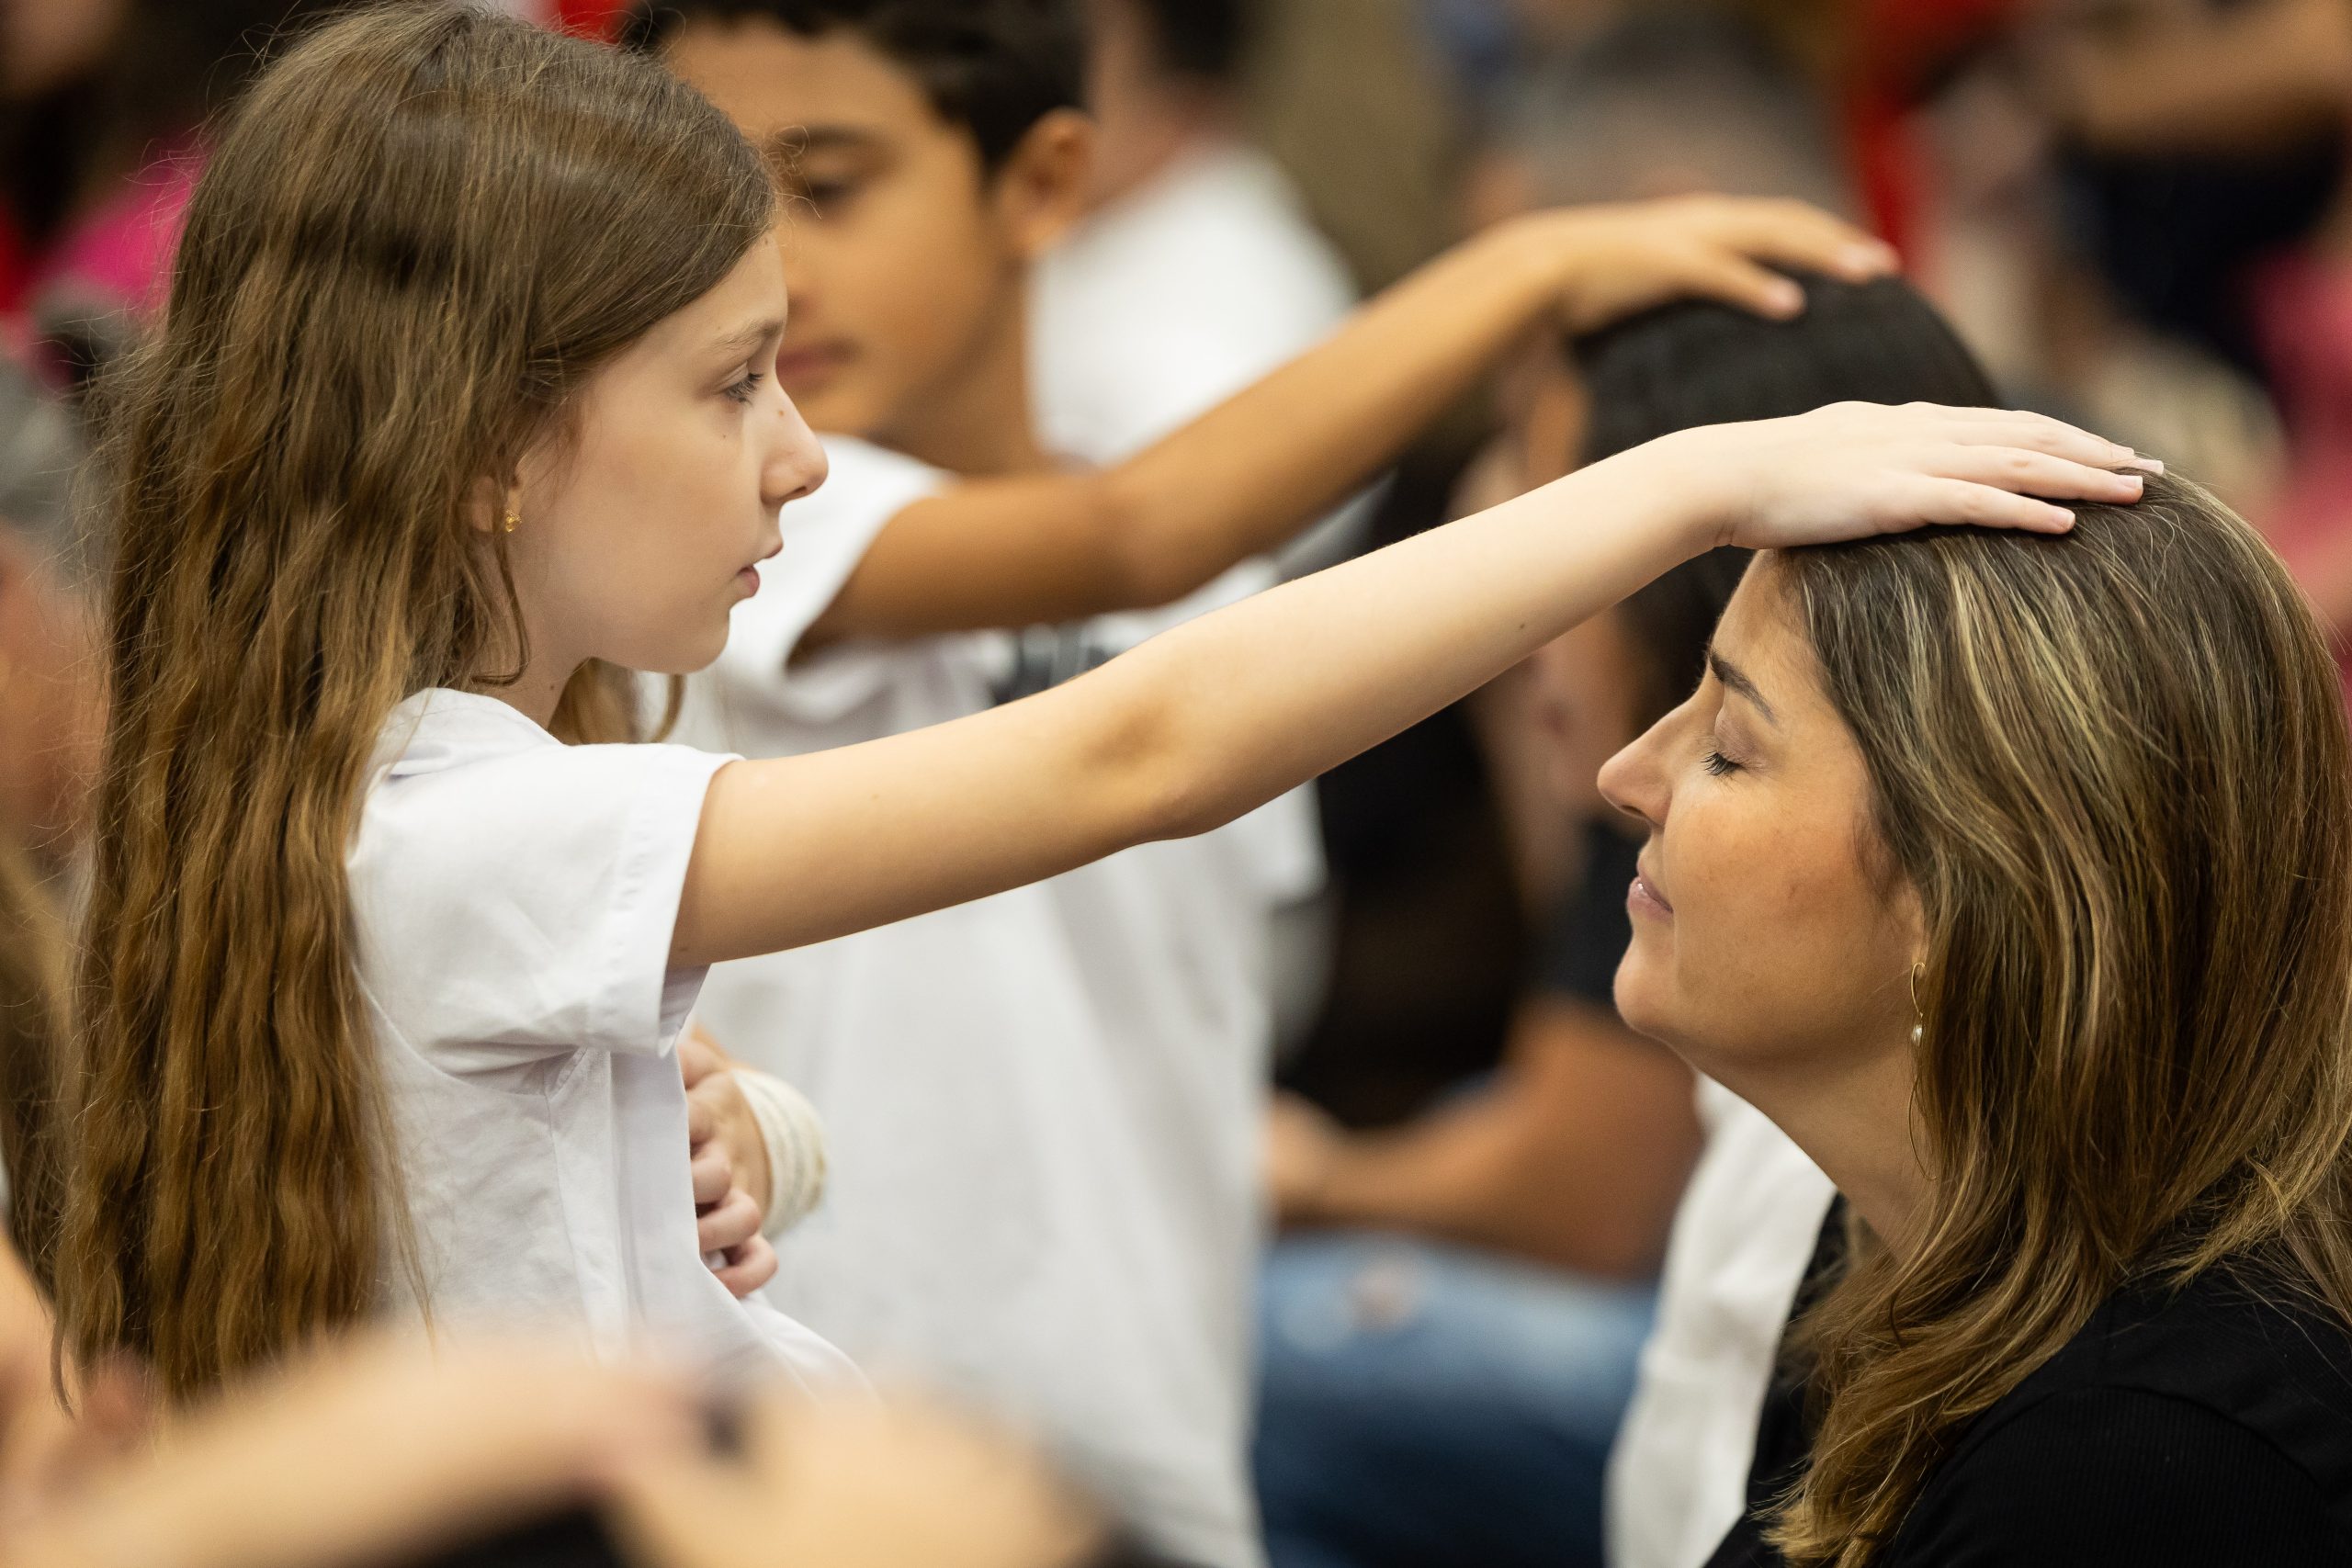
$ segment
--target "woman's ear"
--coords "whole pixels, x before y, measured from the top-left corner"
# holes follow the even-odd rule
[[[1057,109],[1039,119],[1014,147],[995,178],[994,206],[1009,246],[1025,261],[1034,261],[1053,246],[1084,215],[1087,207],[1098,130],[1091,117],[1076,109]]]

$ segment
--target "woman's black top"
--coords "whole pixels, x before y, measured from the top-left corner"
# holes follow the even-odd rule
[[[2147,1285],[2119,1292],[2058,1354],[1964,1430],[1951,1456],[1930,1473],[1899,1530],[1871,1568],[2343,1568],[2352,1564],[2352,1332],[2323,1307],[2275,1284],[2259,1290],[2244,1274],[2222,1267],[2176,1292]],[[1708,1568],[1779,1568],[1784,1560],[1761,1539],[1759,1512],[1802,1472],[1809,1440],[1801,1389],[1778,1385],[1768,1398],[1749,1484],[1749,1511],[1720,1545]],[[1834,1206],[1807,1286],[1817,1286],[1838,1265],[1844,1223],[1843,1203]]]

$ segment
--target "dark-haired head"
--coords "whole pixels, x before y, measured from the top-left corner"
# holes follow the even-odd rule
[[[926,435],[981,382],[997,398],[995,375],[1023,355],[1029,268],[1084,212],[1095,145],[1093,120],[1076,107],[1081,56],[1074,0],[664,0],[632,13],[624,35],[709,98],[764,155],[787,197],[780,254],[792,305],[777,382],[815,428],[936,455]]]
[[[1682,301],[1662,306],[1573,342],[1568,350],[1587,391],[1589,411],[1578,458],[1587,465],[1671,433],[1698,426],[1792,416],[1840,401],[1992,406],[1999,401],[1987,376],[1932,304],[1899,276],[1855,283],[1801,274],[1807,307],[1799,317],[1777,321],[1711,301]],[[1656,686],[1637,710],[1645,725],[1697,684],[1708,638],[1746,568],[1747,552],[1724,548],[1668,573],[1630,598],[1623,607],[1636,644],[1650,659]]]
[[[1127,4],[1135,6],[1148,24],[1155,63],[1167,75],[1220,85],[1230,83],[1240,69],[1250,17],[1247,0],[1095,0],[1096,4]]]
[[[1056,110],[1078,107],[1083,99],[1083,29],[1073,0],[638,0],[624,19],[619,37],[624,45],[640,51],[659,51],[691,23],[767,22],[798,37],[814,39],[839,32],[853,34],[910,75],[941,119],[971,134],[986,169],[999,168],[1033,128]]]

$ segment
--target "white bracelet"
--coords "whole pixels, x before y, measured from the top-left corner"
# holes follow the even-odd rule
[[[790,1085],[775,1076],[738,1064],[733,1070],[760,1130],[771,1173],[771,1192],[761,1232],[773,1241],[812,1212],[823,1196],[828,1172],[827,1139],[821,1118],[811,1103]]]

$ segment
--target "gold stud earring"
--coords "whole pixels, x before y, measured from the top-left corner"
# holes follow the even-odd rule
[[[504,514],[503,521],[503,531],[510,535],[518,527],[520,520],[516,512],[510,508]]]
[[[1916,1049],[1923,1044],[1925,1016],[1920,992],[1921,984],[1925,977],[1925,964],[1921,962],[1915,963],[1910,978],[1911,998],[1914,1006],[1915,1022],[1911,1030],[1911,1043]]]

